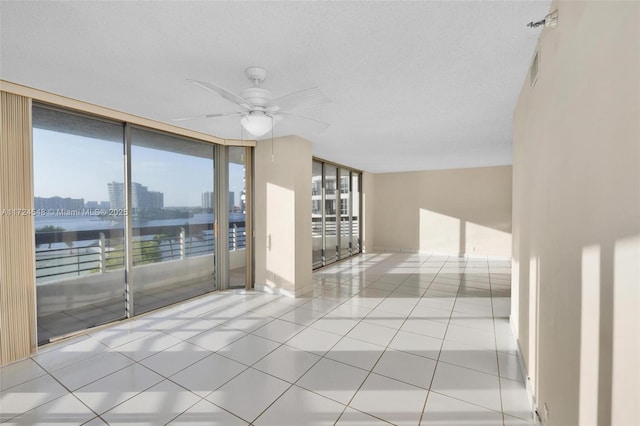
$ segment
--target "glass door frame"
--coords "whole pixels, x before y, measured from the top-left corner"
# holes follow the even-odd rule
[[[213,214],[214,242],[213,265],[214,269],[213,282],[213,288],[209,293],[221,290],[220,265],[218,247],[220,234],[216,225],[220,212],[219,208],[220,200],[226,198],[220,193],[219,182],[219,174],[222,162],[219,158],[224,151],[224,146],[195,138],[169,132],[164,130],[128,122],[124,122],[124,160],[125,180],[124,185],[125,207],[128,213],[125,218],[125,298],[126,318],[131,318],[141,313],[146,313],[150,311],[139,312],[136,308],[134,285],[135,280],[134,265],[134,236],[133,203],[131,185],[133,181],[131,161],[132,157],[131,150],[133,143],[131,135],[133,129],[169,136],[195,143],[211,146],[213,153],[213,164],[214,172],[213,177],[214,199],[215,205]],[[222,232],[223,238],[228,238],[228,232]],[[181,301],[177,301],[166,306],[170,306]],[[222,171],[223,177],[226,172]]]
[[[126,146],[127,130],[125,122],[108,117],[94,114],[76,109],[63,107],[49,102],[34,100],[29,105],[30,144],[31,152],[31,159],[30,163],[32,180],[32,197],[36,198],[35,188],[38,183],[34,177],[35,163],[36,139],[34,135],[34,130],[40,128],[36,122],[36,110],[45,111],[54,114],[61,114],[69,118],[73,117],[74,119],[91,121],[92,125],[89,133],[103,125],[113,126],[118,129],[119,137],[117,143],[122,152],[123,158],[126,153]],[[85,323],[85,327],[59,333],[42,333],[48,336],[43,339],[40,330],[34,331],[34,336],[33,343],[38,346],[47,344],[55,341],[60,338],[75,334],[94,327],[97,327],[125,319],[129,317],[127,296],[129,292],[126,283],[127,278],[126,274],[127,236],[126,220],[127,214],[121,228],[113,229],[118,234],[117,230],[122,229],[122,234],[115,237],[120,240],[124,248],[123,255],[122,274],[114,280],[114,284],[112,291],[118,291],[122,290],[121,296],[117,296],[117,299],[114,304],[118,306],[118,311],[111,317],[97,320],[96,316],[79,319],[78,323]],[[114,235],[102,229],[97,230],[89,228],[89,232],[93,231],[100,232],[100,242],[98,246],[102,251],[98,266],[94,267],[102,272],[99,273],[117,273],[120,269],[108,271],[107,260],[105,254],[109,241],[113,242]],[[47,322],[42,317],[39,310],[42,305],[46,306],[46,302],[39,306],[38,295],[38,275],[37,243],[34,247],[33,279],[35,300],[34,305],[35,323],[37,327]],[[85,204],[82,208],[77,210],[77,214],[68,214],[71,216],[98,215],[98,208],[90,208]],[[34,235],[34,241],[37,241],[37,237],[38,231],[36,221],[36,215],[32,214],[32,219]],[[81,126],[78,133],[69,132],[70,134],[82,137],[94,138],[94,135],[88,136],[83,134]],[[78,267],[78,278],[80,278],[80,258],[82,255],[77,251],[76,260]],[[59,231],[62,233],[74,233],[82,231],[81,229]],[[73,250],[73,243],[78,240],[72,239],[70,242],[71,253]],[[56,236],[49,244],[64,241],[58,240]],[[126,174],[126,171],[123,167],[120,171],[123,178]],[[41,208],[41,210],[45,216],[50,213]],[[67,129],[63,130],[57,130],[61,133],[66,133]],[[82,261],[85,265],[93,262]],[[84,277],[90,277],[93,272],[91,272]],[[99,308],[94,308],[94,313],[100,310]],[[73,295],[69,294],[67,297],[73,299]],[[70,304],[73,304],[73,300],[69,300]],[[61,125],[64,126],[64,119]],[[65,275],[63,272],[58,275]],[[79,251],[79,246],[75,248]],[[90,239],[97,239],[98,237]]]
[[[216,161],[215,178],[216,204],[216,219],[214,226],[216,237],[216,281],[218,290],[235,289],[242,288],[230,285],[230,263],[229,240],[229,164],[230,160],[229,149],[233,147],[244,147],[245,169],[245,264],[246,269],[244,290],[249,290],[253,288],[254,264],[253,248],[254,244],[253,219],[253,150],[251,146],[237,145],[218,146]],[[222,226],[227,232],[220,232]]]
[[[215,201],[213,226],[215,242],[214,247],[214,292],[238,287],[229,287],[229,260],[228,195],[229,175],[228,171],[229,155],[229,147],[238,145],[228,145],[212,144],[214,151],[214,197]],[[245,150],[245,174],[246,208],[245,224],[246,236],[245,259],[246,265],[245,284],[244,289],[249,290],[254,287],[253,224],[253,147],[241,145]],[[126,218],[125,241],[126,260],[125,279],[125,298],[127,319],[136,315],[134,298],[132,273],[133,269],[133,252],[129,248],[133,239],[133,216],[129,214]],[[168,132],[125,122],[125,145],[124,149],[125,175],[126,182],[125,189],[125,200],[127,211],[131,212],[132,200],[130,185],[131,179],[131,127],[167,134]],[[208,144],[208,142],[186,137],[181,135],[175,135],[195,142]]]

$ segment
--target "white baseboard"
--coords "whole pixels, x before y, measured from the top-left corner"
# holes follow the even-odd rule
[[[512,321],[510,315],[510,321],[509,321],[512,332],[512,335],[516,345],[516,355],[521,373],[524,374],[522,378],[525,384],[527,394],[532,412],[533,417],[535,421],[536,426],[541,426],[540,420],[536,413],[538,408],[535,395],[529,379],[528,374],[524,360],[522,354],[520,345],[516,337],[517,333],[514,327],[514,322]]]
[[[386,247],[374,246],[373,250],[369,253],[398,253],[421,254],[425,255],[448,256],[469,259],[498,260],[496,261],[511,261],[511,256],[482,255],[482,254],[465,253],[461,254],[460,253],[440,252],[429,251],[395,247]]]
[[[254,287],[255,290],[263,292],[267,294],[278,295],[293,298],[300,297],[311,292],[312,290],[311,284],[302,288],[296,288],[295,292],[276,287],[274,287],[264,284],[255,284]]]

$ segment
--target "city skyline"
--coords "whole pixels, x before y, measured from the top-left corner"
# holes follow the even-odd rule
[[[122,143],[42,129],[34,128],[34,152],[33,156],[34,168],[34,189],[37,197],[44,198],[60,197],[95,201],[99,203],[109,200],[107,184],[111,182],[122,182],[124,178],[124,160]],[[132,145],[132,181],[143,182],[146,186],[164,194],[164,207],[200,207],[202,192],[213,191],[214,183],[214,168],[211,160],[162,150]],[[229,168],[229,191],[234,193],[234,199],[239,201],[244,185],[244,165],[232,163]]]
[[[47,210],[59,210],[105,209],[116,208],[123,208],[124,204],[119,202],[113,203],[109,200],[106,201],[77,199],[66,197],[55,196],[51,197],[44,197],[34,196],[34,209],[38,210],[42,209]],[[171,208],[182,207],[192,208],[196,207],[200,207],[204,209],[211,209],[215,208],[215,193],[207,191],[201,194],[201,204],[198,206],[171,206]],[[229,208],[237,208],[244,209],[244,201],[245,191],[240,191],[240,199],[236,200],[233,192],[229,192]],[[165,208],[153,204],[150,208]],[[162,194],[156,191],[148,191],[151,193]],[[112,182],[117,184],[124,185],[119,182]],[[134,185],[141,185],[134,182]]]

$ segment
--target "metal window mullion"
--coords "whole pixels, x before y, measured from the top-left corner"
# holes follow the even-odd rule
[[[218,225],[218,232],[216,244],[216,249],[217,265],[216,272],[218,279],[218,289],[223,290],[229,288],[229,241],[228,236],[229,232],[228,199],[228,160],[229,158],[227,146],[219,146],[217,152],[216,161],[215,180],[216,218]]]
[[[326,260],[326,189],[325,168],[325,164],[321,162],[321,217],[322,251],[321,261],[323,266],[327,265]]]
[[[252,147],[246,147],[245,150],[245,266],[245,289],[248,290],[252,289],[254,284],[253,277],[253,166]]]
[[[363,188],[364,184],[363,179],[363,175],[360,171],[358,174],[358,199],[359,203],[358,218],[358,232],[357,236],[358,240],[358,253],[362,253],[362,236],[364,219],[363,216]]]
[[[341,183],[341,169],[336,166],[336,189],[335,193],[336,203],[336,260],[337,261],[341,259],[341,204],[342,199],[341,196],[342,192]]]
[[[131,192],[130,188],[131,184],[131,125],[127,122],[124,127],[124,151],[125,181],[124,185],[125,197],[125,208],[127,213],[125,216],[125,300],[125,307],[126,317],[131,319],[135,314],[133,284],[133,228],[132,205]]]
[[[218,159],[220,149],[220,145],[213,145],[212,148],[213,161],[212,188],[214,194],[213,199],[214,205],[212,206],[213,218],[212,226],[213,228],[213,269],[214,290],[220,290],[219,282],[220,282],[218,274],[219,265],[218,260],[218,251],[219,253],[218,241],[219,227],[216,221],[218,220],[217,207],[218,201],[216,197],[218,189],[216,186],[217,179]]]
[[[353,177],[354,173],[351,171],[349,171],[349,203],[347,207],[347,211],[349,214],[349,256],[353,256]]]

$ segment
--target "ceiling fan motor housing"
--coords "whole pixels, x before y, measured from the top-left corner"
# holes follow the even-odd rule
[[[259,87],[253,87],[245,89],[241,93],[241,97],[248,101],[252,105],[256,107],[264,108],[267,103],[272,100],[272,95],[270,91]]]
[[[272,95],[270,91],[260,88],[260,84],[266,79],[267,73],[265,69],[258,67],[249,67],[244,71],[248,79],[253,82],[254,86],[246,89],[241,92],[241,97],[248,101],[251,104],[261,109],[272,99]]]

